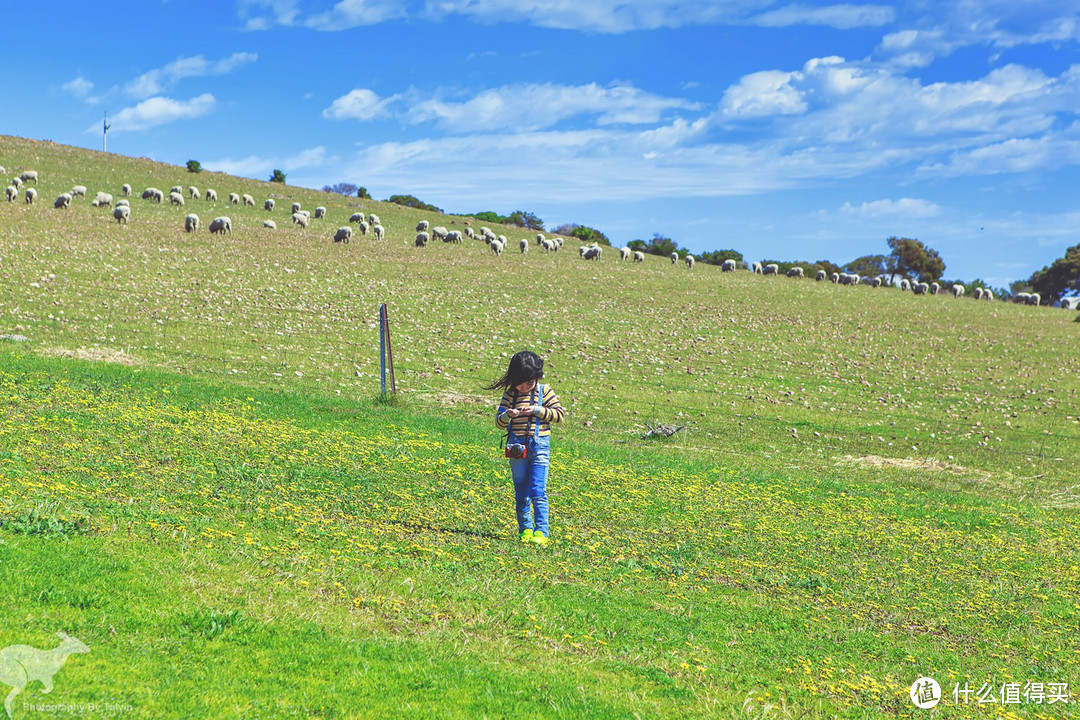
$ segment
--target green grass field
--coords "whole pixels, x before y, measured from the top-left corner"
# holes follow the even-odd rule
[[[643,265],[581,261],[574,242],[558,253],[516,252],[520,229],[492,227],[512,240],[500,258],[479,241],[413,248],[413,228],[420,218],[461,230],[463,219],[67,147],[0,136],[0,162],[12,177],[25,167],[41,172],[38,204],[0,204],[0,334],[28,339],[0,341],[0,613],[0,646],[56,647],[58,630],[80,639],[92,652],[69,658],[49,695],[34,681],[14,701],[14,716],[51,715],[165,717],[1073,717],[1080,698],[1080,536],[1076,466],[1080,463],[1080,360],[1075,313],[718,271],[649,257]],[[570,413],[555,435],[550,486],[554,542],[545,550],[516,543],[512,491],[492,420],[493,397],[482,389],[523,346],[545,355],[550,381]],[[151,184],[253,194],[256,209],[192,200],[180,209],[137,198]],[[376,312],[386,302],[392,323],[399,401],[380,402]],[[380,215],[388,239],[332,244],[333,231],[359,210]],[[118,195],[124,181],[135,187],[130,225],[88,202],[98,189]],[[916,709],[907,694],[914,679],[929,675],[947,695],[933,712]],[[289,226],[288,203],[329,210],[304,231]],[[950,693],[993,685],[997,703],[956,703]],[[52,209],[52,199],[78,182],[91,191],[67,210]],[[666,441],[641,437],[658,422],[686,426]],[[233,234],[211,237],[205,229],[217,214],[233,218]],[[205,230],[185,235],[182,217],[195,211]],[[1002,703],[1003,685],[1021,701]]]

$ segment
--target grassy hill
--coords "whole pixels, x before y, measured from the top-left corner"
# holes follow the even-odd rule
[[[58,629],[84,641],[92,653],[71,657],[47,699],[33,683],[15,703],[105,703],[146,717],[393,716],[892,717],[916,712],[906,694],[915,678],[931,674],[950,694],[954,684],[1080,683],[1080,582],[1075,468],[1080,460],[1080,361],[1074,312],[733,273],[651,257],[642,265],[582,261],[572,244],[556,254],[515,251],[522,230],[492,227],[512,240],[511,251],[496,258],[481,241],[414,248],[413,228],[421,218],[450,227],[464,219],[44,143],[0,136],[0,161],[10,178],[24,168],[40,171],[39,203],[0,206],[0,333],[29,339],[0,343],[0,572],[5,573],[1,643],[53,648]],[[491,418],[492,397],[482,389],[523,346],[539,351],[570,415],[556,433],[551,485],[553,544],[543,551],[514,542],[512,496]],[[256,209],[196,201],[178,209],[137,199],[142,187],[180,185],[253,194]],[[128,226],[80,198],[65,212],[50,201],[76,183],[118,195],[124,181],[136,188]],[[376,310],[383,301],[390,308],[400,403],[379,403]],[[975,705],[964,707],[944,699],[946,714],[1067,717],[1072,704]],[[332,233],[359,210],[380,215],[388,238],[333,245]],[[305,230],[290,227],[288,203],[329,211]],[[667,441],[642,441],[647,424],[686,426]],[[217,214],[233,218],[233,234],[212,237],[204,230]],[[185,235],[182,217],[193,210],[203,218],[203,232]]]

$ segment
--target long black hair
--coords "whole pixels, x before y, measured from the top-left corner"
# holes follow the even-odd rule
[[[499,389],[506,391],[519,384],[533,380],[541,380],[544,375],[543,370],[544,360],[532,351],[525,350],[517,353],[511,357],[507,370],[499,379],[489,385],[483,386],[484,390],[495,390]]]

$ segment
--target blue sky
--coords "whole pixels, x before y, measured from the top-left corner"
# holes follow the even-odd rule
[[[142,3],[15,3],[5,8],[7,69],[0,84],[9,100],[0,132],[100,149],[103,111],[110,115],[109,151],[179,164],[195,158],[207,168],[265,180],[278,167],[293,185],[314,187],[346,181],[365,186],[378,200],[404,192],[453,212],[528,210],[552,227],[569,221],[598,227],[617,244],[659,233],[694,251],[735,248],[751,259],[847,261],[867,253],[885,253],[888,235],[915,237],[942,253],[948,278],[982,278],[998,287],[1031,274],[1080,240],[1080,11],[1075,0],[837,3],[758,0],[341,0],[246,0],[220,2],[146,0]]]

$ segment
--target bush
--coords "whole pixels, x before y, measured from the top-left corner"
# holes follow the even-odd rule
[[[335,193],[351,197],[359,190],[358,186],[350,183],[335,183],[337,184],[325,186],[321,189],[325,192]]]
[[[421,201],[413,195],[393,195],[385,201],[403,206],[442,214],[443,210],[433,205]]]
[[[195,160],[189,160],[186,164],[187,172],[199,174],[202,170],[200,162]]]
[[[279,169],[274,169],[272,175],[269,180],[271,182],[275,182],[285,184],[286,178],[286,174]]]

